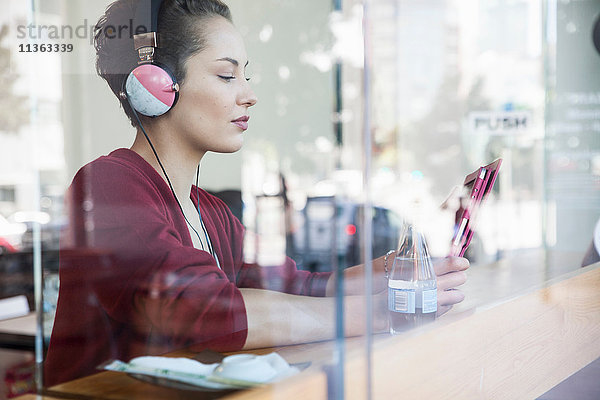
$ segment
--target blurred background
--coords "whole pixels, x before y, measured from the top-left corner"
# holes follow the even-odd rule
[[[600,51],[592,38],[600,39],[600,2],[592,0],[370,0],[366,25],[370,40],[363,45],[364,2],[356,0],[264,0],[257,2],[229,0],[236,26],[244,36],[250,61],[247,72],[260,103],[251,109],[252,122],[241,151],[231,155],[210,154],[201,163],[201,186],[224,199],[247,228],[245,258],[273,266],[287,254],[304,270],[325,271],[362,262],[365,245],[378,257],[396,245],[399,226],[406,221],[418,225],[426,235],[432,256],[447,256],[465,175],[498,158],[504,159],[499,177],[479,217],[476,233],[467,256],[475,267],[539,248],[568,261],[561,269],[577,268],[590,246],[600,210]],[[26,316],[34,307],[33,275],[36,262],[44,286],[45,337],[49,337],[58,288],[57,255],[60,233],[67,223],[62,204],[63,194],[76,171],[86,163],[114,149],[131,145],[135,134],[108,87],[95,73],[91,29],[110,1],[58,0],[0,0],[0,103],[0,299],[26,295],[29,308],[19,311]],[[30,352],[4,348],[0,371],[3,377],[31,361]],[[73,45],[70,52],[29,51],[34,43]],[[363,227],[365,213],[372,218],[372,232]],[[15,385],[5,378],[5,396]],[[364,77],[365,58],[369,68],[368,81]]]

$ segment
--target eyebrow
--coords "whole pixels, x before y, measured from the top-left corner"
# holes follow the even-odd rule
[[[214,61],[226,61],[231,63],[236,66],[239,66],[239,62],[235,59],[228,57],[223,57],[225,58],[220,58]],[[244,66],[245,67],[248,65],[249,61],[248,60]]]

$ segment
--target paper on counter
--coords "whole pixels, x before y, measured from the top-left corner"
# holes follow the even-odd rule
[[[134,358],[128,363],[117,360],[111,362],[103,366],[103,369],[131,374],[137,374],[167,379],[212,389],[225,389],[246,388],[260,385],[260,383],[230,379],[213,375],[213,371],[220,363],[206,364],[187,358],[177,358],[154,356],[145,356]],[[264,358],[277,371],[276,375],[266,383],[271,383],[291,376],[299,372],[298,368],[290,366],[278,353],[271,353],[266,355],[257,357]]]

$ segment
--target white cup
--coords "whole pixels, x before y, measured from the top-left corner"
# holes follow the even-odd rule
[[[213,374],[220,377],[231,379],[262,383],[266,382],[273,378],[278,373],[275,369],[265,358],[251,354],[240,354],[229,356],[224,358],[220,365],[214,370]]]

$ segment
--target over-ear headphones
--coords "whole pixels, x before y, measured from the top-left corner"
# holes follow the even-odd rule
[[[173,73],[166,67],[154,61],[155,49],[160,46],[160,36],[158,32],[158,15],[162,0],[140,0],[136,12],[133,26],[136,32],[143,26],[145,32],[133,36],[135,49],[138,53],[138,66],[132,70],[124,81],[120,94],[121,98],[126,99],[136,112],[149,117],[155,117],[165,114],[176,104],[179,96],[179,86]],[[151,29],[147,29],[149,21]],[[150,11],[150,17],[148,20],[148,11]]]

